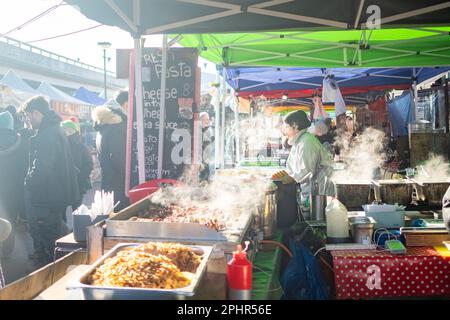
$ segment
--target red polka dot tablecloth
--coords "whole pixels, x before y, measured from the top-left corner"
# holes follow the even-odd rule
[[[354,250],[332,251],[334,275],[337,299],[359,299],[393,297],[446,296],[450,296],[450,255],[442,255],[432,247],[409,247],[404,255],[394,255],[386,251],[372,250]]]

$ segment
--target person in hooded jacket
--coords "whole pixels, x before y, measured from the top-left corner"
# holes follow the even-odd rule
[[[117,101],[111,99],[105,105],[96,107],[92,113],[92,118],[94,122],[94,129],[98,131],[96,139],[96,144],[101,171],[101,189],[108,192],[114,192],[114,202],[120,201],[115,210],[116,212],[126,208],[129,204],[129,200],[125,193],[126,152],[127,126],[127,119],[126,112]]]
[[[25,208],[24,201],[24,181],[28,166],[28,155],[27,140],[14,131],[14,119],[10,112],[6,111],[0,113],[0,217],[11,222],[13,230],[7,239],[2,242],[1,249],[2,256],[6,258],[10,255],[14,247],[15,229],[17,218],[21,215]]]
[[[71,205],[80,197],[77,176],[77,170],[73,161],[69,144],[66,134],[60,125],[61,119],[50,107],[49,103],[43,96],[35,96],[24,103],[23,109],[31,126],[36,132],[30,142],[30,159],[28,172],[25,179],[25,196],[27,204],[28,221],[35,251],[35,262],[39,265],[46,264],[53,261],[55,241],[63,235],[65,226],[63,219],[67,206]]]
[[[74,163],[78,170],[78,182],[80,190],[80,198],[72,205],[72,209],[75,210],[81,205],[83,196],[88,190],[92,188],[91,180],[90,179],[90,175],[93,169],[93,160],[90,152],[88,147],[82,143],[81,138],[80,132],[80,128],[78,124],[71,120],[66,120],[61,123],[61,125],[65,131],[68,138],[69,143]]]

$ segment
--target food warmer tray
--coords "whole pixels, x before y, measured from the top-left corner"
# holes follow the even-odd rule
[[[138,216],[140,212],[146,210],[153,205],[150,196],[123,210],[105,221],[106,228],[105,235],[112,238],[147,239],[155,241],[161,241],[178,242],[196,244],[208,244],[225,243],[229,242],[239,244],[243,242],[246,235],[249,231],[254,220],[254,216],[251,212],[243,213],[240,217],[239,224],[232,229],[225,229],[217,231],[199,223],[176,223],[162,222],[140,221],[129,221],[131,217]]]
[[[203,250],[202,260],[195,273],[190,284],[185,287],[174,289],[141,288],[123,287],[96,286],[87,284],[89,276],[96,270],[96,268],[103,264],[106,259],[114,256],[120,251],[130,247],[136,247],[143,244],[139,243],[119,243],[99,259],[81,275],[66,287],[69,290],[81,289],[84,299],[89,300],[162,300],[183,300],[194,295],[204,275],[209,257],[212,251],[213,247],[209,246],[187,246],[195,250]]]

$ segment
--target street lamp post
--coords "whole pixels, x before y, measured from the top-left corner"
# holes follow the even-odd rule
[[[111,43],[109,42],[98,42],[98,44],[103,50],[104,69],[104,89],[105,99],[107,99],[107,78],[106,61],[106,49],[110,48],[111,47]]]

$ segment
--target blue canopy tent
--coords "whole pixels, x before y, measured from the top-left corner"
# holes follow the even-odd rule
[[[103,105],[106,101],[106,99],[102,98],[97,94],[83,87],[80,87],[74,94],[73,96],[78,99],[86,102],[90,104],[98,106],[99,105]]]
[[[415,83],[419,83],[439,75],[448,71],[450,67],[396,68],[333,68],[329,69],[313,68],[253,67],[237,67],[233,68],[226,68],[226,82],[236,91],[238,96],[245,98],[253,97],[263,95],[268,99],[279,98],[286,93],[289,98],[295,98],[310,97],[316,92],[320,92],[325,72],[334,75],[343,95],[357,94],[372,91],[380,91],[388,89],[395,89],[402,90],[409,89]]]

